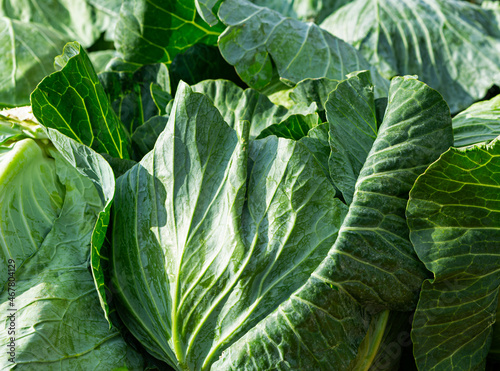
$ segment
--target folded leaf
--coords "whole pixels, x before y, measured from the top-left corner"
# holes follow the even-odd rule
[[[441,93],[454,113],[466,108],[472,103],[484,97],[489,88],[500,80],[500,30],[493,14],[465,1],[448,0],[357,0],[341,8],[322,22],[321,27],[356,47],[368,61],[378,68],[384,77],[389,78],[395,75],[415,75]]]
[[[31,96],[33,112],[40,123],[46,127],[54,128],[71,138],[94,149],[98,152],[103,152],[118,158],[129,158],[129,138],[116,114],[114,113],[89,59],[82,47],[77,42],[66,44],[62,55],[56,58],[61,70],[53,73],[42,80]]]
[[[346,212],[345,206],[335,196],[335,191],[309,150],[299,142],[272,137],[248,143],[248,122],[239,123],[235,130],[224,122],[219,112],[206,97],[184,85],[178,90],[167,126],[151,152],[136,166],[118,180],[113,235],[113,281],[121,303],[119,313],[133,334],[141,340],[151,354],[167,362],[177,369],[208,369],[225,348],[269,314],[307,280],[310,274],[323,259],[335,240],[338,228]],[[362,339],[364,330],[353,330],[352,341],[357,345]]]
[[[364,71],[338,84],[326,103],[327,119],[330,124],[329,134],[331,151],[329,162],[330,174],[336,186],[342,193],[347,203],[351,204],[360,170],[363,166],[377,136],[377,123],[374,90],[370,80],[370,72]]]
[[[152,117],[159,115],[165,106],[159,108],[155,99],[158,94],[162,94],[161,98],[167,102],[172,99],[170,92],[170,85],[169,72],[164,64],[155,64],[151,65],[145,65],[132,72],[110,71],[106,71],[98,75],[99,80],[103,87],[107,95],[113,109],[122,123],[130,134]]]
[[[2,351],[1,363],[5,369],[21,368],[32,369],[46,368],[79,369],[114,369],[122,366],[136,369],[144,367],[142,357],[127,345],[117,330],[111,330],[101,308],[98,295],[92,274],[89,270],[91,261],[93,272],[98,272],[95,259],[103,239],[109,214],[109,210],[114,191],[114,180],[111,170],[104,159],[88,148],[66,137],[55,130],[47,129],[47,140],[21,139],[1,154],[0,210],[2,210],[2,228],[9,228],[2,231],[2,264],[7,257],[11,271],[2,270],[2,283],[7,273],[9,284],[3,286],[0,295],[0,310],[7,315],[11,315],[9,325],[14,322],[14,333],[0,332],[0,343],[5,350],[15,337],[15,362],[8,362],[9,353]]]
[[[460,113],[453,118],[454,145],[460,147],[478,144],[483,144],[496,138],[500,133],[500,95],[489,100],[476,103]]]
[[[239,121],[244,120],[250,122],[250,139],[258,137],[266,128],[276,125],[266,133],[262,134],[264,136],[276,134],[282,131],[284,137],[300,139],[303,133],[299,134],[301,130],[307,130],[318,124],[318,116],[316,113],[316,104],[312,102],[300,102],[290,109],[272,103],[267,96],[253,89],[242,89],[232,82],[224,80],[207,80],[192,86],[193,91],[202,93],[212,100],[213,104],[219,111],[225,120],[231,127],[235,127]],[[293,136],[293,134],[284,134],[288,125],[302,128]],[[278,124],[282,124],[279,130]]]
[[[500,142],[496,140],[489,145],[476,146],[468,149],[451,149],[445,153],[419,177],[410,194],[407,213],[411,232],[410,236],[419,257],[434,275],[433,279],[424,281],[413,323],[412,336],[416,361],[420,369],[431,370],[447,370],[451,369],[482,370],[490,347],[492,335],[492,327],[496,319],[500,278],[498,270],[500,259],[498,248],[500,241],[500,195],[499,191]]]

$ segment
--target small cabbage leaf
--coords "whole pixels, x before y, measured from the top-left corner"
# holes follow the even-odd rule
[[[115,29],[115,47],[126,61],[140,64],[157,63],[171,64],[175,56],[197,43],[202,43],[210,45],[217,45],[217,38],[224,28],[220,25],[210,26],[198,15],[195,4],[195,0],[128,0],[123,2],[120,12],[120,16]]]
[[[129,158],[129,150],[130,140],[120,121],[113,110],[102,86],[84,49],[77,42],[70,42],[64,47],[63,54],[56,58],[56,64],[62,69],[44,78],[33,92],[31,98],[33,113],[40,123],[46,127],[54,128],[71,138],[96,150],[118,158]]]
[[[489,100],[476,103],[460,113],[453,118],[454,146],[461,147],[478,144],[484,144],[493,140],[500,134],[500,95]]]

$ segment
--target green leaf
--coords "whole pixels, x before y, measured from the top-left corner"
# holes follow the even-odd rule
[[[358,74],[338,84],[335,90],[331,93],[325,106],[327,113],[327,120],[330,124],[329,133],[331,152],[329,162],[330,174],[336,186],[342,193],[348,205],[352,202],[356,183],[362,168],[377,136],[377,122],[376,117],[373,86],[370,79],[370,73],[366,71]]]
[[[121,8],[120,15],[115,31],[115,46],[126,61],[142,64],[155,63],[163,63],[170,64],[175,56],[197,43],[203,43],[209,45],[217,45],[217,38],[224,28],[220,26],[210,27],[197,13],[194,0],[172,0],[167,2],[159,0],[125,0]]]
[[[319,117],[317,113],[311,113],[313,114],[303,115],[299,114],[291,115],[281,122],[277,124],[270,125],[260,133],[257,139],[265,138],[270,135],[275,135],[279,137],[298,140],[306,136],[310,130],[320,123]]]
[[[500,30],[492,13],[464,1],[446,0],[356,0],[338,10],[322,23],[321,27],[356,47],[370,63],[377,67],[384,77],[389,78],[395,75],[418,75],[420,79],[441,93],[454,113],[466,108],[472,103],[484,97],[489,88],[496,82],[500,81]]]
[[[82,47],[77,42],[66,44],[63,54],[55,60],[62,69],[43,79],[31,95],[33,113],[42,125],[46,127],[54,128],[71,138],[94,149],[98,152],[103,152],[118,158],[129,158],[129,139],[120,121],[113,111],[88,57]]]
[[[177,87],[178,83],[182,80],[189,85],[193,85],[208,79],[223,79],[232,81],[242,88],[246,87],[237,74],[233,66],[229,65],[222,56],[219,50],[216,46],[211,46],[204,44],[195,44],[184,52],[180,54],[177,54],[169,68],[172,84],[173,92]]]
[[[330,155],[329,134],[329,127],[328,123],[324,123],[315,127],[308,132],[306,136],[300,139],[301,143],[308,149],[321,167],[324,174],[327,178],[332,184],[334,183],[331,177],[328,164],[328,160]],[[337,196],[340,194],[337,192]]]
[[[7,362],[8,353],[2,352],[2,364],[7,369],[15,368],[110,369],[125,366],[134,369],[142,368],[142,357],[127,345],[117,330],[111,330],[101,308],[90,266],[94,274],[99,271],[94,259],[102,243],[114,190],[114,180],[108,163],[89,148],[74,141],[55,130],[47,129],[48,140],[21,139],[13,144],[8,151],[1,154],[0,209],[2,213],[2,264],[16,266],[11,274],[2,269],[2,284],[7,274],[9,285],[3,285],[0,294],[0,309],[2,313],[14,315],[15,333],[0,332],[0,343],[5,350],[15,337],[15,363]],[[11,300],[10,289],[15,288],[15,297]]]
[[[42,25],[31,23],[26,23],[2,17],[0,21],[0,44],[5,47],[0,55],[0,94],[0,106],[19,106],[29,104],[29,95],[43,77],[54,71],[53,60],[65,44],[64,37]]]
[[[86,47],[90,47],[99,37],[101,33],[101,27],[102,17],[88,1],[84,0],[52,0],[49,2],[39,2],[35,0],[4,0],[0,6],[0,16],[4,16],[25,23],[25,27],[29,30],[29,23],[33,23],[51,29],[60,34],[65,41],[76,40]]]
[[[490,100],[476,103],[454,117],[453,122],[453,129],[455,141],[453,145],[460,147],[489,142],[497,137],[500,133],[500,94]]]
[[[9,143],[26,138],[46,139],[46,134],[44,130],[36,121],[29,106],[21,107],[0,111],[0,145],[4,145],[7,149]]]
[[[224,122],[221,115],[208,98],[183,84],[177,93],[168,123],[152,151],[135,167],[118,179],[115,203],[113,239],[113,282],[121,302],[120,315],[133,334],[141,340],[151,354],[167,362],[177,369],[208,369],[225,348],[271,312],[305,282],[335,241],[337,230],[346,212],[346,206],[335,197],[335,191],[309,150],[301,142],[273,137],[248,143],[249,123],[242,120],[234,129]],[[352,339],[357,345],[362,339],[364,331],[353,329]],[[354,315],[348,305],[344,310],[352,315],[364,317],[360,310]],[[346,294],[340,299],[351,300]],[[349,329],[357,322],[351,321]]]
[[[288,368],[295,369],[356,369],[364,364],[365,359],[355,359],[360,344],[354,334],[359,331],[370,337],[367,321],[381,321],[383,317],[371,317],[358,309],[375,313],[383,309],[413,310],[420,286],[426,275],[425,269],[416,256],[409,239],[409,232],[404,214],[410,188],[418,175],[452,143],[451,120],[448,107],[439,94],[414,78],[406,77],[393,79],[389,92],[389,102],[384,120],[358,178],[352,203],[333,246],[319,267],[313,272],[305,285],[295,292],[272,313],[225,351],[220,361],[214,364],[213,370],[252,370]],[[364,101],[363,95],[350,102],[356,107]],[[348,80],[355,86],[359,77],[354,76]],[[408,104],[412,100],[419,104]],[[371,339],[366,342],[375,345]]]
[[[317,106],[313,103],[307,105],[303,103],[299,103],[289,110],[284,107],[273,104],[264,94],[260,93],[253,89],[242,89],[232,82],[224,80],[207,80],[193,86],[193,91],[202,93],[209,98],[220,112],[227,124],[234,128],[240,120],[250,121],[250,138],[253,139],[260,135],[263,130],[274,124],[278,124],[287,120],[301,120],[303,125],[307,125],[312,126],[319,121],[315,113]],[[295,119],[292,115],[296,115]]]
[[[166,103],[171,100],[169,72],[164,64],[155,64],[151,65],[145,65],[133,72],[107,71],[102,73],[98,76],[112,106],[118,117],[129,133],[132,133],[152,117],[161,114],[161,108],[164,110]],[[156,99],[160,101],[163,107],[158,107]]]
[[[311,23],[305,23],[289,18],[285,18],[278,13],[274,11],[254,5],[244,0],[227,0],[222,3],[219,12],[219,16],[222,22],[228,26],[219,39],[219,47],[223,56],[230,64],[234,65],[239,75],[250,87],[261,90],[276,82],[276,76],[293,85],[306,78],[319,78],[324,77],[336,80],[343,80],[349,72],[364,70],[371,70],[377,91],[377,95],[385,96],[389,82],[380,76],[376,70],[371,67],[361,54],[348,44],[328,33]]]
[[[109,63],[117,56],[117,52],[114,50],[101,50],[97,51],[89,52],[88,55],[89,59],[90,59],[96,73],[99,74],[106,71]]]
[[[278,12],[285,16],[305,21],[309,21],[320,22],[335,10],[353,0],[250,0],[256,5],[269,8]],[[215,11],[216,5],[222,2],[221,0],[196,0],[197,7],[198,11],[204,20],[211,25],[216,24],[218,20],[215,15]]]
[[[290,17],[305,21],[311,21],[316,23],[320,22],[336,10],[346,4],[353,0],[270,0],[252,0],[252,3],[260,6],[264,6],[277,11],[286,17]]]
[[[317,104],[319,111],[324,111],[326,102],[327,102],[329,95],[337,86],[339,82],[338,80],[333,80],[325,78],[321,78],[317,79],[306,79],[300,82],[290,91],[289,96],[294,103],[305,102],[309,104],[313,102]]]
[[[496,319],[500,278],[498,271],[499,260],[498,247],[500,242],[499,191],[500,142],[496,139],[492,144],[463,149],[452,148],[446,152],[419,177],[411,192],[407,212],[411,240],[419,257],[434,276],[432,280],[426,280],[423,285],[413,323],[412,336],[416,361],[419,369],[434,370],[464,369],[469,370],[482,370],[491,344],[492,326]]]
[[[145,124],[141,126],[136,130],[132,136],[132,144],[139,159],[143,157],[154,148],[156,141],[161,133],[165,128],[167,122],[170,116],[166,115],[164,116],[155,116],[150,118]]]

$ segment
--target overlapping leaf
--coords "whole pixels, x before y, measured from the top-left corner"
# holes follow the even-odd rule
[[[500,223],[499,201],[500,173],[500,143],[497,139],[491,144],[465,149],[450,149],[420,177],[411,191],[407,214],[411,232],[410,236],[419,257],[434,275],[433,279],[424,282],[413,324],[412,336],[416,361],[420,369],[431,370],[465,369],[470,370],[483,369],[491,341],[492,327],[496,317],[500,279],[498,268],[500,261],[498,250],[500,239],[499,229]]]
[[[118,180],[118,189],[115,202],[115,219],[113,238],[114,283],[122,304],[120,314],[131,330],[155,356],[168,362],[178,369],[208,369],[226,347],[271,312],[294,291],[304,283],[323,258],[335,240],[337,229],[346,212],[345,207],[335,196],[335,191],[309,150],[299,142],[272,137],[248,143],[248,123],[237,125],[236,131],[224,122],[219,112],[206,97],[185,86],[178,90],[168,124],[152,151],[139,164]],[[354,330],[354,320],[347,325],[346,335],[358,345],[364,335],[363,330]],[[359,307],[355,316],[364,318]],[[351,311],[348,304],[341,311]],[[343,300],[351,300],[345,295],[341,295]]]
[[[1,172],[0,207],[2,214],[2,261],[6,258],[13,259],[15,267],[10,286],[3,285],[0,295],[0,308],[3,313],[15,315],[15,335],[4,331],[0,332],[0,342],[3,348],[15,337],[15,363],[7,361],[8,353],[3,351],[1,358],[2,369],[25,368],[29,369],[50,368],[93,369],[98,368],[113,369],[124,366],[134,369],[143,367],[142,357],[127,345],[117,330],[111,330],[101,309],[93,277],[89,270],[89,255],[97,253],[104,234],[111,200],[114,192],[114,180],[111,170],[105,161],[90,149],[66,137],[55,130],[48,128],[47,137],[51,143],[27,138],[11,143],[10,149],[1,155]],[[8,287],[15,289],[15,297],[9,294]],[[96,268],[93,255],[92,261],[94,272]],[[2,283],[5,277],[2,269]]]
[[[426,274],[422,263],[417,260],[408,236],[409,232],[404,214],[409,191],[418,174],[452,142],[451,123],[448,107],[439,94],[415,79],[406,77],[393,80],[389,93],[389,102],[384,120],[371,149],[359,174],[352,202],[334,245],[323,262],[312,274],[309,280],[274,312],[246,334],[225,352],[221,360],[213,366],[217,370],[227,370],[250,369],[254,370],[278,368],[289,363],[293,369],[347,369],[351,362],[355,362],[348,339],[343,332],[350,318],[341,308],[349,309],[356,314],[356,304],[366,308],[410,309],[414,307],[420,285]],[[345,82],[345,89],[353,89],[358,83],[358,75]],[[365,99],[361,94],[351,102],[355,107]],[[420,105],[407,105],[408,100],[418,101]],[[347,294],[352,302],[341,298]],[[363,321],[356,317],[359,327]]]
[[[196,43],[204,43],[210,45],[216,45],[218,36],[224,28],[220,26],[210,27],[197,13],[194,0],[173,0],[169,1],[153,0],[125,0],[120,11],[120,16],[115,31],[115,45],[126,61],[143,64],[164,62],[162,63],[170,64],[175,56]]]
[[[36,117],[44,126],[57,129],[62,133],[90,147],[99,152],[103,152],[118,158],[129,158],[129,150],[130,140],[121,123],[113,110],[85,52],[78,43],[69,43],[65,46],[63,54],[56,59],[62,69],[46,77],[38,86],[31,96],[33,112]]]
[[[302,128],[298,131],[305,131],[317,125],[320,117],[316,114],[317,105],[313,102],[307,104],[302,102],[297,104],[290,109],[272,103],[267,96],[252,89],[242,89],[232,82],[223,80],[206,80],[192,87],[193,91],[202,93],[208,97],[219,111],[225,120],[231,127],[235,127],[239,121],[244,120],[249,122],[250,126],[250,138],[253,139],[259,136],[268,127],[274,126],[266,135],[278,134],[281,130],[283,134],[282,137],[294,138],[293,134],[288,135],[286,127],[290,125]],[[297,132],[297,136],[301,137]]]
[[[343,7],[322,23],[321,27],[358,48],[367,60],[379,69],[383,76],[389,78],[395,75],[414,74],[441,93],[449,105],[452,112],[457,112],[467,107],[475,101],[484,97],[488,89],[494,84],[500,82],[500,31],[492,12],[484,10],[477,6],[464,1],[446,0],[356,0]]]
[[[122,123],[130,134],[133,134],[135,130],[151,118],[164,112],[166,104],[171,100],[169,70],[162,64],[155,64],[151,65],[145,65],[133,72],[107,71],[100,73],[98,77],[107,95],[113,109]],[[158,96],[161,101],[158,108]]]
[[[0,44],[4,46],[0,58],[0,99],[0,106],[19,106],[29,104],[29,95],[43,77],[54,71],[53,62],[54,57],[59,54],[66,41],[57,33],[41,25],[17,21],[2,17],[0,21]]]
[[[500,133],[500,95],[487,101],[479,102],[472,105],[468,108],[453,118],[454,145],[458,147],[466,146],[488,142],[496,138]]]
[[[306,78],[315,78],[326,77],[330,79],[343,80],[349,72],[364,70],[371,70],[378,96],[385,96],[388,84],[357,50],[350,45],[335,37],[311,23],[304,23],[290,18],[286,18],[278,13],[267,8],[256,6],[244,0],[227,0],[222,3],[219,12],[219,16],[222,22],[228,26],[219,39],[219,47],[224,58],[235,67],[242,80],[252,87],[259,90],[270,86],[278,77],[293,85]]]

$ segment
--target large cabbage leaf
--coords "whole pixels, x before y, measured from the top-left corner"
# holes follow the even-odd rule
[[[221,35],[219,39],[219,47],[224,58],[235,67],[242,80],[252,87],[258,90],[273,87],[278,77],[293,85],[306,78],[318,78],[325,77],[330,79],[343,80],[348,73],[361,70],[371,70],[376,87],[378,96],[386,96],[388,83],[366,60],[359,52],[350,45],[326,32],[314,24],[301,22],[291,18],[287,18],[278,13],[267,8],[257,6],[245,0],[227,0],[222,3],[219,12],[219,16],[222,22],[229,27]]]
[[[114,219],[113,242],[113,271],[114,283],[122,304],[120,314],[133,333],[143,342],[151,353],[178,368],[205,369],[220,356],[222,349],[272,311],[294,291],[302,285],[324,257],[335,240],[339,227],[347,208],[335,196],[335,191],[312,155],[300,142],[273,137],[248,143],[248,122],[240,122],[236,131],[226,124],[218,111],[206,97],[184,86],[178,91],[167,127],[158,140],[153,151],[136,166],[118,180]],[[353,329],[353,336],[359,338],[362,333]]]
[[[44,136],[18,135],[0,145],[0,212],[2,216],[0,250],[1,262],[5,268],[1,272],[0,310],[11,318],[5,320],[6,328],[10,327],[15,332],[1,331],[0,342],[4,351],[14,341],[15,354],[1,353],[1,369],[97,369],[112,369],[124,366],[133,369],[142,368],[143,358],[129,347],[116,329],[111,330],[101,307],[92,272],[97,270],[95,257],[102,243],[109,218],[109,210],[114,191],[114,179],[111,169],[104,159],[92,150],[49,128]],[[4,121],[0,123],[0,132],[6,127],[11,130],[16,128]],[[31,127],[20,122],[16,129]],[[15,363],[8,361],[14,355]],[[24,129],[30,135],[34,131]]]
[[[500,281],[499,265],[500,227],[500,142],[497,138],[492,144],[463,149],[453,148],[446,152],[419,177],[410,194],[407,213],[411,240],[419,257],[434,275],[433,279],[424,281],[413,323],[412,337],[417,365],[423,370],[483,370],[492,340],[493,325],[497,319]],[[500,348],[496,342],[496,352]]]
[[[500,31],[493,13],[465,1],[446,0],[356,0],[340,9],[322,23],[321,27],[358,48],[364,57],[378,69],[387,78],[397,75],[414,74],[441,93],[449,105],[452,112],[458,112],[483,97],[492,85],[500,82]]]
[[[387,308],[407,310],[414,308],[419,287],[426,274],[423,265],[417,260],[410,243],[404,213],[409,189],[420,172],[451,144],[451,122],[448,107],[439,94],[413,78],[398,78],[392,84],[387,112],[359,175],[350,209],[345,220],[346,206],[335,197],[335,191],[318,160],[304,138],[297,141],[270,136],[264,139],[248,141],[248,122],[243,121],[231,128],[208,99],[185,85],[178,91],[167,126],[151,152],[137,165],[118,179],[113,228],[113,283],[120,302],[119,314],[132,332],[152,354],[178,369],[208,369],[225,348],[222,359],[212,366],[216,369],[264,369],[288,363],[292,368],[311,367],[316,369],[341,368],[367,360],[355,356],[377,348],[388,323]],[[375,94],[366,72],[339,84],[330,99],[340,104],[353,99],[358,103]],[[357,84],[366,86],[359,95],[344,95]],[[418,101],[419,105],[407,106],[410,100]],[[372,336],[370,328],[379,328]]]
[[[354,313],[354,303],[369,311],[375,311],[387,308],[409,310],[415,306],[420,285],[427,273],[413,251],[405,218],[405,211],[409,190],[420,172],[446,148],[452,144],[451,121],[447,105],[439,94],[414,78],[405,77],[392,80],[384,119],[357,179],[353,199],[336,241],[323,262],[312,274],[308,281],[275,311],[225,351],[220,361],[214,364],[214,370],[265,369],[277,368],[283,364],[290,364],[292,369],[328,370],[333,369],[356,369],[367,362],[363,357],[352,358],[353,349],[346,345],[349,338],[343,332],[346,313],[339,312],[339,308],[346,308],[346,301],[341,299],[345,293],[352,299],[351,307]],[[357,105],[370,100],[365,99],[374,93],[368,89],[358,89],[360,76],[355,76],[339,84],[336,91],[332,92],[329,99],[343,97],[354,106],[352,96],[358,92]],[[371,319],[377,328],[381,319],[376,317]],[[418,101],[418,105],[407,104],[410,100]],[[344,94],[346,90],[352,90],[350,95]],[[339,97],[334,97],[338,89]]]
[[[0,96],[0,107],[21,106],[29,103],[29,95],[43,77],[54,71],[53,62],[54,57],[59,54],[66,41],[60,34],[42,25],[31,23],[25,23],[4,17],[0,17],[0,44],[4,47],[0,55]]]

